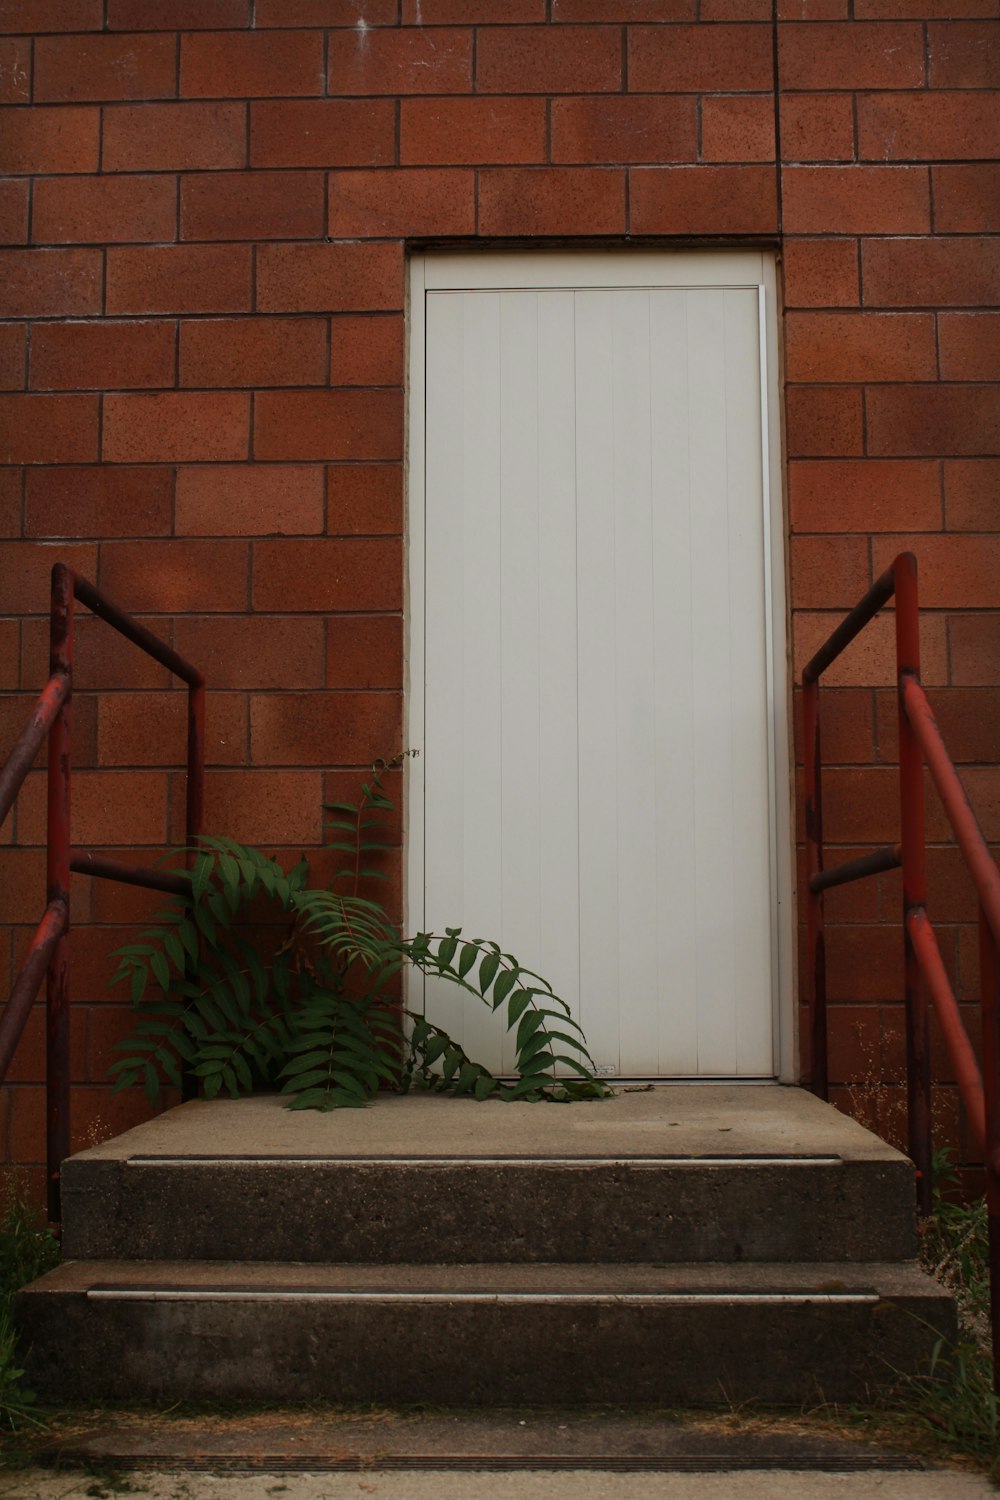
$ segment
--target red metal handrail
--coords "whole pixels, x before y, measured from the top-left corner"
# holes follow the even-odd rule
[[[913,553],[900,554],[806,665],[802,675],[807,847],[807,987],[812,1021],[813,1091],[828,1097],[826,975],[823,894],[830,887],[902,865],[909,1152],[917,1170],[918,1205],[924,1214],[931,1208],[932,1174],[931,1082],[928,1002],[934,1005],[974,1140],[982,1152],[986,1173],[994,1388],[1000,1393],[1000,1002],[1000,876],[941,734],[920,681],[917,564]],[[895,603],[899,736],[900,843],[828,870],[824,869],[819,677],[894,595]],[[925,761],[978,894],[983,1068],[981,1072],[926,912],[926,854],[923,768]]]
[[[186,846],[192,849],[203,828],[205,682],[201,673],[68,566],[56,563],[51,574],[50,677],[0,773],[0,825],[7,816],[44,738],[48,735],[47,814],[47,905],[0,1021],[0,1084],[4,1081],[43,976],[47,975],[46,1030],[46,1146],[48,1215],[53,1224],[60,1223],[60,1167],[70,1150],[69,1031],[69,979],[70,874],[76,872],[177,893],[185,889],[184,875],[130,865],[70,846],[71,718],[75,604],[76,600],[188,684]]]

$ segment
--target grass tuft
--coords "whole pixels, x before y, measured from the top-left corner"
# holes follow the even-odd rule
[[[58,1242],[28,1203],[23,1180],[15,1176],[10,1181],[0,1224],[0,1431],[16,1431],[25,1427],[42,1425],[34,1411],[35,1395],[24,1383],[24,1372],[18,1365],[11,1307],[14,1293],[55,1265],[59,1258]]]
[[[994,1390],[989,1319],[990,1297],[987,1213],[984,1199],[969,1204],[951,1200],[944,1194],[959,1185],[948,1150],[934,1154],[934,1204],[932,1214],[921,1227],[921,1261],[956,1298],[960,1335],[958,1345],[952,1351],[938,1345],[928,1375],[911,1386],[915,1410],[949,1449],[977,1459],[994,1478],[1000,1478],[1000,1399]]]

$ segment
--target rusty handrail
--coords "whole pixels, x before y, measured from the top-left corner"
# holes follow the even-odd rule
[[[68,936],[70,928],[70,871],[182,894],[189,884],[184,872],[156,870],[124,863],[70,846],[70,799],[74,601],[78,601],[188,684],[186,847],[193,851],[203,827],[205,686],[203,674],[66,564],[57,563],[51,571],[50,677],[0,773],[0,823],[10,809],[44,739],[48,734],[47,806],[47,905],[0,1021],[0,1084],[4,1079],[25,1026],[43,975],[47,976],[46,1023],[46,1143],[48,1213],[53,1225],[60,1220],[60,1170],[70,1148]]]
[[[934,1005],[974,1140],[981,1149],[986,1170],[994,1389],[1000,1394],[1000,877],[920,682],[917,564],[913,553],[901,553],[805,666],[802,676],[806,796],[807,890],[807,982],[812,1015],[813,1089],[824,1098],[828,1096],[826,981],[823,892],[830,887],[901,865],[903,874],[903,917],[909,1150],[917,1171],[918,1205],[924,1214],[930,1210],[932,1189],[931,1087],[928,1002]],[[819,683],[822,673],[894,595],[899,733],[900,843],[824,871]],[[925,761],[978,894],[983,1063],[980,1070],[926,911],[926,861],[923,769]]]

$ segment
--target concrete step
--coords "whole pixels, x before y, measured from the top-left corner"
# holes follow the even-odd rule
[[[838,1156],[585,1158],[456,1159],[398,1158],[130,1158],[123,1161],[70,1161],[64,1174],[65,1254],[77,1259],[231,1259],[415,1263],[494,1261],[516,1262],[902,1260],[915,1256],[912,1169],[903,1161],[851,1161]]]
[[[767,1087],[673,1086],[596,1103],[567,1106],[482,1104],[424,1096],[380,1099],[368,1110],[322,1115],[289,1114],[275,1098],[189,1103],[65,1163],[63,1176],[64,1250],[71,1258],[375,1262],[620,1262],[904,1260],[916,1255],[912,1164],[863,1128],[801,1090]]]
[[[16,1312],[29,1382],[49,1401],[134,1399],[371,1402],[415,1402],[446,1405],[597,1403],[715,1404],[750,1400],[799,1406],[804,1400],[857,1401],[905,1374],[926,1368],[937,1339],[954,1337],[954,1309],[946,1293],[911,1264],[576,1265],[317,1265],[262,1263],[94,1261],[68,1262],[18,1295]]]

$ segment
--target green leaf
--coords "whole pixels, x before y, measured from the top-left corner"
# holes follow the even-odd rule
[[[498,953],[490,952],[483,957],[479,970],[479,985],[481,993],[485,997],[487,991],[493,982],[500,964],[500,957]]]

